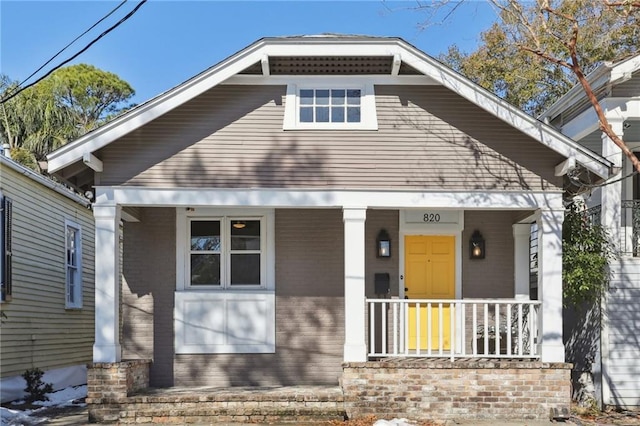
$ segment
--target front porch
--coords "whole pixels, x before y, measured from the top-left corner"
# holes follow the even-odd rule
[[[460,358],[454,360],[427,358],[388,358],[382,361],[343,364],[343,373],[340,386],[237,387],[231,388],[207,387],[180,387],[153,389],[144,382],[145,372],[148,380],[149,361],[124,361],[120,363],[96,363],[89,370],[90,387],[87,402],[89,406],[89,421],[116,422],[120,424],[159,423],[173,424],[230,422],[289,423],[323,422],[372,416],[383,419],[401,418],[426,421],[498,419],[547,419],[554,410],[568,409],[570,402],[569,363],[548,363],[512,358],[499,360],[484,358]],[[105,392],[108,381],[113,383],[114,392]]]

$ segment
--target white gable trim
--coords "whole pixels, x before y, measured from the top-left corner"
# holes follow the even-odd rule
[[[551,127],[531,117],[452,70],[399,39],[289,38],[261,40],[179,86],[134,109],[120,117],[48,155],[49,172],[55,172],[81,159],[85,153],[91,153],[103,147],[228,79],[257,62],[262,63],[265,56],[383,56],[400,57],[409,65],[439,83],[566,157],[573,157],[590,170],[602,177],[608,177],[611,165],[601,157],[586,150]]]

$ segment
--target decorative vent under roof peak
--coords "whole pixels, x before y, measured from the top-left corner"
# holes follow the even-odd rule
[[[270,70],[272,75],[341,75],[370,74],[387,75],[391,74],[393,57],[387,56],[349,57],[313,56],[315,57],[269,57]]]

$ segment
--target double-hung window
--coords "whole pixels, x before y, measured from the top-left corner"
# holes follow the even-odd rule
[[[275,266],[274,211],[269,209],[242,209],[178,208],[176,217],[177,255],[176,285],[174,322],[175,326],[175,349],[177,354],[236,353],[273,353],[275,345]]]
[[[9,197],[3,196],[0,192],[0,208],[1,212],[0,219],[0,302],[11,300],[12,294],[12,209],[12,201]]]
[[[263,241],[262,232],[264,227],[262,218],[224,217],[218,218],[189,218],[189,252],[187,273],[189,287],[237,288],[251,286],[263,286],[264,282]]]
[[[66,282],[65,286],[66,290],[66,308],[82,308],[82,238],[80,225],[67,219],[65,222],[65,256]]]

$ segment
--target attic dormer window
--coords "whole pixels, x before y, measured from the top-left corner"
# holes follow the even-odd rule
[[[347,81],[339,81],[321,84],[310,78],[298,84],[288,84],[283,130],[377,130],[377,122],[373,84],[351,83]]]
[[[299,97],[299,121],[302,123],[361,123],[361,89],[301,89]]]

